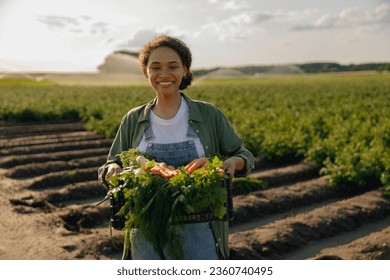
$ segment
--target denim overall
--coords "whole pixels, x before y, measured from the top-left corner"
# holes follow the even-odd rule
[[[216,245],[212,230],[209,222],[201,223],[185,224],[182,231],[183,237],[183,246],[185,259],[198,259],[202,260],[215,259],[219,259],[217,252]],[[164,162],[168,165],[172,165],[176,168],[186,164],[199,157],[195,146],[194,139],[198,137],[190,125],[188,127],[187,135],[190,140],[182,142],[169,144],[164,144],[148,143],[145,154],[155,157],[157,162]],[[132,259],[137,260],[157,260],[161,258],[158,255],[153,249],[152,245],[147,241],[145,239],[142,233],[137,229],[132,229],[131,236],[130,235]],[[150,142],[154,137],[151,125],[145,131],[145,141]],[[169,260],[169,255],[165,254]]]

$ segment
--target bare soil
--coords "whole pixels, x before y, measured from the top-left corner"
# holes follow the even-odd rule
[[[15,124],[0,122],[0,259],[58,260],[71,259],[120,259],[122,254],[121,231],[113,230],[110,237],[109,223],[110,211],[108,202],[95,206],[105,195],[105,189],[97,182],[97,168],[104,163],[111,141],[85,130],[82,122],[34,123]],[[231,223],[230,234],[231,259],[390,259],[390,201],[382,197],[382,190],[368,187],[356,194],[342,192],[336,187],[330,187],[326,179],[319,176],[319,166],[297,160],[274,164],[257,159],[256,169],[250,176],[268,183],[266,188],[246,193],[242,190],[234,192],[234,219]],[[237,183],[233,188],[240,188]]]

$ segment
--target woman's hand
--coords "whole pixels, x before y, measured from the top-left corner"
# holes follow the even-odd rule
[[[245,167],[245,161],[240,157],[233,156],[224,161],[222,168],[225,172],[226,173],[230,173],[230,176],[233,177],[235,173],[236,170],[240,171],[241,170]]]
[[[110,178],[117,174],[121,171],[121,167],[116,163],[110,163],[107,168],[107,172],[104,179],[105,179],[106,182],[109,183]]]
[[[159,175],[166,179],[169,179],[181,173],[180,172],[180,171],[172,166],[168,166],[166,163],[162,162],[161,163],[155,162],[153,167],[150,169],[150,173]]]
[[[245,166],[245,161],[240,157],[233,156],[224,161],[222,168],[225,173],[230,173],[230,176],[234,176],[235,171],[238,170],[238,171],[242,170]],[[206,167],[206,164],[207,160],[204,156],[200,158],[196,159],[191,162],[187,165],[185,166],[185,170],[191,174],[194,171],[199,168]]]
[[[201,158],[196,159],[192,161],[188,164],[185,166],[185,170],[189,173],[192,174],[192,172],[199,168],[206,167],[206,165],[207,159],[205,157],[201,157]]]

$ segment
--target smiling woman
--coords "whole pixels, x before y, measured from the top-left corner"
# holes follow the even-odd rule
[[[254,166],[254,159],[252,154],[244,147],[243,142],[236,133],[223,113],[214,105],[206,102],[194,101],[181,92],[191,84],[193,77],[191,70],[192,55],[186,44],[179,39],[167,36],[160,36],[145,45],[140,54],[140,61],[143,72],[156,94],[156,98],[149,103],[131,110],[123,118],[109,153],[107,162],[99,170],[99,177],[103,184],[109,183],[112,176],[121,172],[123,164],[119,155],[123,152],[133,148],[147,156],[155,159],[156,163],[175,168],[182,167],[191,174],[196,170],[205,166],[208,158],[220,155],[224,158],[222,169],[232,175],[247,175]],[[184,258],[189,259],[209,259],[228,258],[229,254],[228,243],[228,226],[227,221],[203,221],[193,224],[184,225],[182,233],[183,238]],[[132,259],[159,259],[159,255],[154,251],[149,240],[145,239],[149,232],[132,231],[130,236]]]
[[[186,66],[183,65],[179,56],[173,49],[166,47],[160,47],[152,52],[149,58],[146,66],[143,70],[145,75],[148,79],[151,86],[155,89],[156,93],[160,96],[161,102],[164,100],[172,100],[175,96],[176,98],[180,97],[177,93],[179,89],[183,89],[182,83],[182,79],[188,71]],[[165,115],[161,109],[160,106],[156,106],[159,111],[161,117],[167,119],[171,118],[175,115]],[[178,108],[173,108],[175,114]],[[181,102],[178,100],[178,104]]]
[[[165,62],[170,70],[175,70],[184,71],[181,75],[181,82],[178,89],[182,90],[186,89],[191,83],[193,79],[193,75],[190,69],[192,62],[192,56],[191,52],[188,47],[181,41],[175,38],[168,40],[166,36],[161,36],[145,45],[139,57],[141,62],[141,66],[144,73],[147,78],[148,67],[153,66],[153,70],[161,71],[161,63]],[[151,58],[152,50],[154,54]]]

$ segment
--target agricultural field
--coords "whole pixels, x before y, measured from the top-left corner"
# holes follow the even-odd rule
[[[267,77],[256,79],[224,80],[198,80],[186,92],[190,97],[214,103],[225,113],[256,158],[256,168],[246,180],[237,180],[233,184],[235,218],[231,223],[230,246],[233,259],[390,259],[390,201],[386,196],[390,191],[390,79],[387,74],[341,75],[328,74],[290,77]],[[60,85],[50,81],[36,82],[25,80],[0,80],[0,148],[1,205],[10,206],[3,209],[1,218],[5,233],[1,239],[0,259],[102,259],[119,258],[121,253],[120,232],[115,231],[112,243],[108,228],[109,204],[96,207],[96,203],[104,197],[105,191],[97,182],[97,169],[105,160],[110,144],[123,115],[131,108],[151,100],[154,96],[148,85],[137,84],[124,86],[94,86]]]

